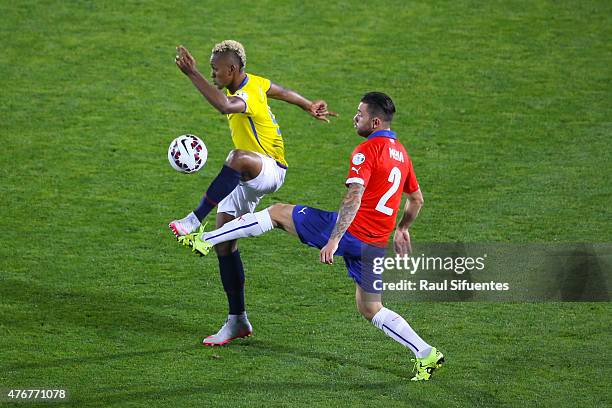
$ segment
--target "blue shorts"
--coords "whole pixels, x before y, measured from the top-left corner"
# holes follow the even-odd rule
[[[382,275],[373,272],[374,258],[385,257],[385,249],[365,243],[354,236],[347,231],[342,238],[335,255],[343,257],[348,271],[348,275],[364,290],[369,293],[381,293],[381,289],[377,289],[382,281]],[[337,213],[325,211],[310,207],[295,205],[292,216],[298,236],[303,243],[319,249],[326,245],[337,220]]]

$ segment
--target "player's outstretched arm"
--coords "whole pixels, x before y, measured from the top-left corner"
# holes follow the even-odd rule
[[[337,221],[331,234],[327,244],[320,250],[320,260],[322,263],[333,264],[333,256],[337,249],[340,241],[342,237],[354,219],[360,206],[365,187],[361,184],[355,183],[351,183],[339,209]]]
[[[412,252],[410,235],[409,232],[409,227],[417,217],[421,208],[422,208],[424,202],[422,194],[419,188],[419,190],[409,194],[404,207],[404,213],[396,229],[394,236],[394,251],[401,256],[407,255]]]
[[[178,46],[175,61],[179,69],[191,80],[194,85],[213,107],[223,114],[237,113],[244,112],[246,107],[245,103],[242,99],[234,97],[229,98],[208,82],[197,69],[196,61],[186,48],[182,46]]]
[[[337,113],[328,111],[327,104],[324,100],[311,101],[305,98],[295,91],[285,88],[277,84],[271,83],[270,89],[267,92],[268,97],[284,101],[298,106],[307,112],[316,119],[329,122],[328,116],[337,116]]]

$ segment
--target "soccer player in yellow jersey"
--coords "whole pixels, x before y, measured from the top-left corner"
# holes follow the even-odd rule
[[[221,113],[227,115],[235,149],[230,152],[222,169],[210,185],[199,206],[183,219],[172,221],[169,226],[177,237],[189,234],[197,230],[205,217],[217,206],[216,228],[246,213],[252,213],[262,197],[279,189],[284,181],[287,165],[284,155],[284,144],[279,126],[267,102],[268,98],[279,99],[298,106],[317,119],[329,122],[328,116],[336,116],[336,113],[328,111],[326,102],[322,100],[312,101],[267,79],[245,72],[246,54],[243,46],[238,41],[226,40],[214,46],[210,60],[214,85],[210,84],[198,71],[195,59],[182,45],[177,48],[176,64],[211,105]],[[253,329],[246,315],[244,297],[244,271],[236,240],[215,245],[222,283],[228,299],[229,314],[225,323],[217,333],[203,340],[203,345],[223,345],[237,338],[249,336]],[[220,91],[225,88],[226,94]]]

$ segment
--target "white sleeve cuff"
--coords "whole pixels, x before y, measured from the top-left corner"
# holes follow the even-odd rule
[[[351,177],[353,178],[348,178],[345,183],[346,184],[357,183],[363,185],[365,185],[364,180],[361,178],[355,177]]]

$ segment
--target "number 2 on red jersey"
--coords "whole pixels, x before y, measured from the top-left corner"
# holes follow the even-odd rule
[[[389,189],[382,196],[374,209],[388,216],[392,216],[394,211],[392,208],[386,206],[389,199],[396,193],[399,188],[402,177],[400,169],[396,167],[393,167],[390,173],[388,178],[388,182],[392,183]]]

